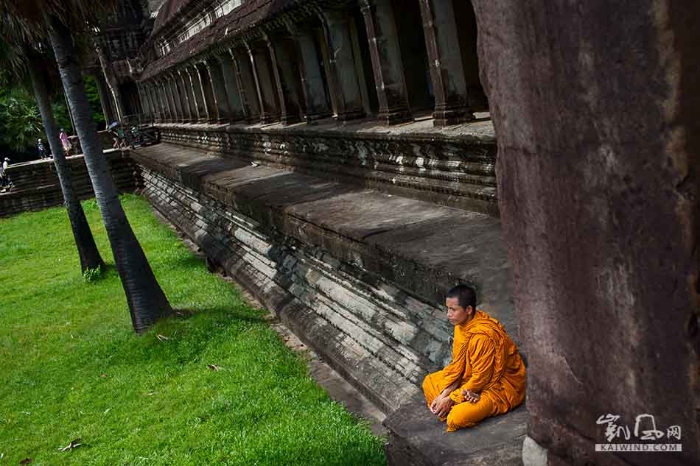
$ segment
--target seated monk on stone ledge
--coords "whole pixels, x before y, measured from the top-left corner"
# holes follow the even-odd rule
[[[462,428],[474,426],[485,418],[505,413],[522,403],[525,399],[526,383],[526,370],[518,349],[499,322],[476,308],[476,295],[473,289],[465,285],[459,285],[449,291],[446,298],[447,318],[454,327],[454,338],[452,360],[443,370],[427,375],[423,383],[423,390],[430,410],[443,421],[447,420],[447,431],[453,431]]]

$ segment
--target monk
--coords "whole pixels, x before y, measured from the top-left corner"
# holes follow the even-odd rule
[[[470,286],[459,285],[449,291],[446,298],[447,318],[454,327],[454,338],[452,360],[443,370],[427,375],[423,383],[424,394],[431,412],[447,423],[447,430],[451,431],[474,426],[485,418],[505,413],[522,403],[525,399],[526,383],[526,372],[524,364],[516,346],[498,321],[476,308],[476,293]]]

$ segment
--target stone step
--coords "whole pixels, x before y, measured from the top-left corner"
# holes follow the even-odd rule
[[[522,446],[526,435],[527,411],[523,404],[513,411],[504,415],[486,419],[474,428],[468,428],[453,432],[446,432],[445,427],[428,409],[424,401],[416,400],[406,404],[386,417],[384,424],[389,431],[388,442],[385,446],[388,463],[393,465],[412,466],[522,466]]]
[[[365,189],[270,166],[251,165],[250,161],[221,156],[169,143],[134,150],[133,156],[142,166],[144,194],[158,210],[203,249],[204,253],[250,292],[342,376],[389,415],[385,423],[390,435],[386,451],[391,465],[476,464],[518,464],[527,415],[522,408],[473,428],[448,434],[422,402],[411,402],[422,395],[419,387],[426,373],[440,368],[450,360],[452,328],[444,316],[444,295],[451,285],[466,282],[476,286],[480,296],[479,307],[498,318],[517,342],[517,322],[508,287],[508,264],[500,237],[500,221],[487,215]]]
[[[206,211],[203,195],[236,213],[246,217],[252,223],[251,230],[266,234],[271,240],[284,244],[290,237],[304,245],[317,249],[323,260],[336,262],[335,269],[353,276],[366,283],[391,283],[402,296],[410,296],[426,304],[412,317],[405,317],[419,325],[441,328],[443,343],[432,343],[442,348],[425,354],[427,364],[440,365],[450,352],[444,348],[450,333],[441,310],[447,288],[459,282],[469,282],[476,286],[482,298],[482,308],[497,317],[517,342],[517,322],[508,289],[508,265],[500,239],[500,225],[498,220],[485,215],[334,183],[305,175],[263,166],[254,167],[244,161],[223,158],[168,144],[135,150],[134,157],[147,168],[161,174],[164,182],[171,180],[197,193],[197,209]]]

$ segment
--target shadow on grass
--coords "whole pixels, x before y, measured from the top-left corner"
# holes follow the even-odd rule
[[[160,321],[146,332],[139,336],[134,333],[124,333],[121,338],[116,338],[100,348],[98,358],[103,358],[110,361],[110,365],[131,365],[135,363],[146,365],[160,363],[181,365],[190,363],[201,362],[201,355],[213,347],[241,338],[245,338],[248,331],[264,328],[268,324],[260,312],[256,311],[246,304],[242,303],[238,305],[210,307],[196,310],[190,309],[177,309],[173,316]]]
[[[175,268],[188,268],[205,267],[205,263],[206,257],[203,253],[197,253],[190,251],[190,255],[186,257],[179,258],[168,262],[168,266]]]
[[[263,311],[252,307],[246,303],[242,302],[232,306],[217,306],[204,309],[182,309],[180,308],[174,309],[172,315],[162,321],[163,322],[170,320],[187,320],[205,314],[209,317],[219,314],[227,314],[226,319],[227,322],[267,322],[262,313]],[[246,312],[248,314],[237,314],[239,310]],[[152,329],[143,334],[147,335]]]

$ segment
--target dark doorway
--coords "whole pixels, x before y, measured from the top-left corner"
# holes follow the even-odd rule
[[[457,25],[457,30],[467,89],[468,102],[472,111],[488,111],[488,102],[479,78],[479,64],[477,50],[477,27],[475,14],[472,6],[471,1],[461,0],[446,0],[453,2],[453,9]]]

